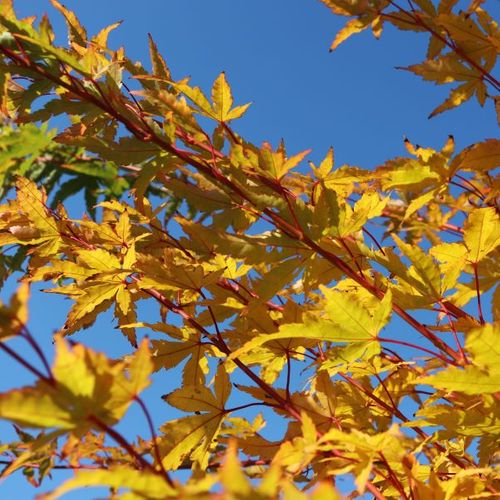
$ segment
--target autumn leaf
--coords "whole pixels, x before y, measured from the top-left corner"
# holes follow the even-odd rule
[[[5,212],[5,216],[0,223],[0,245],[12,244],[27,245],[37,245],[39,254],[44,257],[57,253],[62,243],[61,230],[57,221],[47,206],[47,198],[44,192],[38,189],[35,183],[25,178],[19,177],[16,183],[17,200],[10,210]],[[14,213],[13,208],[18,208]]]
[[[116,22],[89,36],[78,16],[57,0],[51,1],[68,25],[69,45],[60,46],[48,16],[17,18],[12,0],[0,0],[0,246],[0,285],[19,280],[15,293],[0,306],[0,353],[27,370],[33,382],[17,389],[6,373],[7,390],[0,394],[0,418],[14,425],[14,437],[0,443],[4,476],[19,471],[35,487],[59,469],[72,469],[73,476],[44,497],[52,499],[78,488],[100,486],[123,498],[340,498],[334,483],[349,497],[404,498],[474,498],[494,495],[499,403],[498,321],[500,317],[497,252],[499,237],[497,208],[499,140],[483,139],[455,154],[455,141],[450,135],[441,150],[404,141],[404,155],[383,161],[374,169],[335,164],[333,148],[307,172],[303,167],[309,148],[290,155],[285,140],[253,143],[228,125],[247,111],[248,105],[234,106],[234,94],[223,71],[207,89],[186,77],[176,80],[150,35],[148,68],[108,42]],[[497,105],[498,82],[493,75],[500,45],[498,24],[480,0],[465,7],[455,0],[413,0],[412,4],[358,0],[322,0],[333,13],[348,18],[331,45],[333,50],[353,35],[369,29],[377,39],[386,25],[429,38],[426,56],[404,68],[437,85],[450,85],[449,95],[430,116],[456,108],[474,97],[479,106]],[[38,293],[38,287],[71,300],[66,318],[51,348],[28,304],[29,295]],[[129,340],[129,351],[114,345],[122,357],[110,358],[85,345],[94,338],[83,330],[95,323],[99,337],[108,335],[109,320]],[[166,407],[155,413],[142,392],[163,379]],[[143,420],[130,432],[127,410],[135,403]],[[75,214],[74,195],[82,195],[87,213]],[[301,95],[312,102],[317,74]],[[56,306],[53,295],[44,295],[46,315]],[[65,128],[56,135],[47,126],[55,120]],[[366,149],[368,142],[360,137],[356,146]],[[140,342],[135,329],[147,329]],[[154,385],[147,398],[159,397]]]
[[[370,316],[361,309],[358,309],[350,303],[350,310],[344,316],[350,321],[347,326],[335,321],[324,320],[293,324],[286,324],[280,327],[279,331],[274,333],[258,335],[248,342],[242,347],[232,353],[229,359],[234,359],[250,351],[254,351],[260,346],[272,341],[283,339],[303,339],[304,343],[311,340],[334,342],[367,342],[374,341],[376,338],[370,330],[364,327],[360,328],[359,320]],[[256,360],[261,355],[257,352],[255,352]],[[252,357],[247,357],[248,362],[252,361]],[[332,303],[337,302],[333,298]]]
[[[23,282],[18,288],[16,292],[11,298],[9,306],[5,305],[0,302],[0,340],[3,341],[11,337],[18,335],[27,325],[29,314],[28,303],[28,299],[30,295],[30,288],[28,282]]]
[[[471,262],[476,263],[482,260],[485,256],[496,248],[500,242],[500,223],[498,215],[493,207],[472,210],[467,220],[464,230],[464,241],[468,249],[468,257]]]
[[[455,156],[450,165],[453,172],[454,171],[461,169],[468,171],[482,171],[496,168],[500,163],[500,140],[496,139],[489,139],[483,142],[479,142],[462,150],[459,154]]]
[[[74,478],[68,480],[51,492],[40,497],[45,500],[50,500],[58,498],[67,493],[77,488],[88,487],[106,486],[110,488],[124,488],[130,490],[131,494],[154,499],[161,499],[173,497],[177,497],[177,491],[158,475],[145,471],[139,471],[133,468],[125,466],[116,466],[108,470],[97,470],[77,471]]]
[[[346,40],[353,35],[361,32],[368,28],[372,19],[368,18],[362,19],[357,18],[349,21],[346,24],[337,34],[330,47],[330,51],[334,51],[338,46]]]
[[[19,424],[37,428],[55,428],[82,433],[93,427],[96,418],[108,425],[114,425],[124,415],[137,393],[147,385],[151,366],[145,360],[148,355],[147,346],[143,343],[131,362],[130,379],[126,375],[124,362],[116,363],[97,353],[80,345],[70,348],[60,336],[56,341],[56,357],[52,369],[53,379],[40,380],[33,386],[7,392],[0,395],[0,416]]]
[[[172,421],[161,427],[164,436],[161,441],[163,452],[162,464],[168,469],[177,469],[184,459],[188,457],[202,470],[207,467],[211,450],[215,447],[220,428],[226,416],[225,404],[231,392],[231,386],[225,367],[220,363],[215,379],[214,394],[206,388],[194,387],[183,387],[163,397],[165,401],[174,406],[185,411],[193,411],[198,414]]]
[[[466,337],[466,347],[471,353],[474,364],[460,368],[452,366],[435,374],[420,379],[419,383],[429,384],[436,388],[451,391],[458,391],[468,394],[494,393],[500,391],[500,352],[497,347],[500,334],[499,326],[489,324],[471,331]]]
[[[70,43],[75,43],[82,47],[85,47],[87,39],[86,31],[80,23],[76,16],[73,12],[69,10],[63,5],[56,0],[51,0],[52,5],[65,17],[68,27],[69,35],[69,39]]]
[[[231,89],[226,79],[224,71],[222,72],[215,81],[212,88],[212,105],[199,87],[191,87],[186,83],[177,83],[173,85],[186,95],[197,107],[201,113],[209,117],[222,123],[241,117],[251,104],[240,105],[232,109],[233,99]]]

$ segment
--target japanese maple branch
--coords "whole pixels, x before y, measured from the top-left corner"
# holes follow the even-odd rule
[[[340,376],[363,393],[370,399],[371,399],[380,407],[384,409],[404,422],[407,423],[409,422],[408,418],[397,408],[394,409],[367,389],[357,381],[345,373],[339,372]],[[455,464],[464,469],[468,467],[463,462],[452,453],[448,453],[448,458]],[[421,438],[426,439],[428,438],[428,434],[423,431],[420,427],[412,425],[411,427]],[[441,452],[446,452],[445,448],[437,442],[432,443],[432,445]],[[466,458],[461,457],[473,466],[475,466],[475,464]]]
[[[320,247],[306,236],[305,241],[310,247],[315,250],[338,268],[368,291],[381,300],[383,299],[385,293],[370,282],[364,277],[358,275],[358,273],[352,271],[350,267],[339,257]],[[439,349],[445,353],[451,358],[458,362],[461,361],[460,356],[449,346],[421,323],[414,318],[398,305],[393,302],[392,307],[394,312],[408,323]]]
[[[461,180],[469,185],[474,191],[480,199],[484,201],[485,196],[483,194],[480,189],[476,186],[469,180],[463,176],[457,173],[454,175]]]
[[[446,305],[443,301],[440,301],[440,304],[444,311],[447,317],[450,327],[452,331],[455,342],[457,346],[457,348],[461,355],[463,360],[464,364],[468,363],[467,357],[465,352],[458,337],[458,334],[450,314]]]
[[[203,160],[197,158],[187,151],[178,148],[155,134],[153,130],[147,125],[146,131],[113,108],[108,99],[98,99],[90,93],[82,91],[79,87],[70,84],[51,74],[43,68],[23,58],[7,48],[0,46],[0,50],[10,58],[19,64],[39,73],[65,88],[77,94],[81,98],[92,103],[123,124],[137,138],[145,142],[153,142],[163,149],[184,161],[227,188],[230,192],[254,205],[253,199],[231,179],[223,174],[221,170],[215,165],[209,165]],[[357,282],[371,293],[380,299],[385,295],[383,291],[372,284],[364,277],[355,272],[340,258],[323,249],[304,234],[302,230],[288,223],[277,213],[266,207],[260,211],[271,220],[278,229],[290,237],[304,243],[310,248],[328,260],[346,275]],[[432,332],[395,303],[392,310],[441,350],[458,362],[461,356]],[[283,193],[283,188],[278,182],[275,191]]]
[[[173,303],[166,297],[154,289],[141,289],[146,293],[168,308],[170,311],[179,315],[189,324],[203,335],[210,339],[219,350],[228,356],[232,353],[222,337],[216,338],[180,306]],[[233,358],[232,361],[267,394],[278,403],[278,405],[293,417],[300,421],[302,420],[300,414],[289,401],[284,398],[273,388],[264,381],[247,366],[242,361],[237,358]]]
[[[267,402],[252,402],[235,407],[231,408],[225,410],[226,413],[230,413],[249,408],[250,407],[260,406],[264,406],[268,407],[273,405]]]
[[[100,418],[94,415],[91,415],[87,417],[90,423],[91,422],[97,427],[106,433],[128,452],[130,456],[134,458],[141,467],[141,468],[149,471],[156,475],[161,475],[170,486],[173,484],[169,476],[162,473],[154,467],[137,452],[134,448],[121,434],[101,420]]]
[[[393,408],[397,410],[397,405],[393,398],[391,394],[388,390],[383,379],[382,378],[378,373],[375,373],[375,377],[378,381],[386,394],[391,403]]]
[[[404,500],[408,500],[409,497],[406,493],[403,485],[392,468],[389,463],[386,459],[382,451],[379,451],[378,454],[389,474],[391,482],[396,488],[399,492],[401,496]]]
[[[367,481],[365,485],[366,489],[373,495],[375,499],[380,500],[386,500],[386,498],[375,485],[369,481]]]
[[[392,0],[387,0],[389,4],[410,18],[414,20],[415,24],[420,26],[438,39],[465,61],[471,66],[475,68],[483,77],[486,80],[494,87],[496,91],[500,91],[500,82],[481,66],[472,59],[457,45],[443,36],[425,23],[418,12],[412,13],[402,7]],[[387,17],[391,14],[380,13],[382,17]]]
[[[55,380],[49,363],[45,355],[40,347],[31,334],[27,327],[23,324],[22,334],[23,338],[25,338],[30,345],[37,354],[41,361],[44,367],[47,372],[49,379]]]
[[[382,212],[381,216],[395,219],[399,222],[403,222],[404,212],[398,209],[389,207],[389,208],[386,207]],[[444,223],[439,226],[439,229],[443,230],[448,231],[454,234],[461,235],[463,234],[463,228],[459,227],[459,226],[447,223]],[[420,216],[416,216],[416,220],[420,222],[427,222],[424,217]]]

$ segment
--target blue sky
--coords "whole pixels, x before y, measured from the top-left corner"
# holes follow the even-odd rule
[[[412,74],[393,68],[420,62],[425,54],[427,39],[426,35],[398,32],[388,26],[378,42],[369,32],[352,38],[333,53],[327,52],[331,41],[345,20],[334,16],[316,0],[255,0],[251,2],[228,0],[104,0],[65,0],[65,5],[75,11],[90,33],[95,33],[105,26],[119,20],[125,21],[110,37],[113,47],[124,45],[129,56],[148,65],[147,32],[152,34],[177,79],[191,74],[192,82],[208,91],[220,71],[225,70],[238,104],[253,102],[246,116],[236,124],[237,132],[257,144],[267,140],[274,145],[283,138],[290,154],[312,147],[311,160],[320,160],[330,146],[334,146],[337,166],[345,163],[371,168],[396,155],[405,154],[403,136],[421,145],[440,148],[450,133],[454,135],[459,149],[479,140],[499,135],[492,105],[482,110],[475,102],[430,120],[426,117],[446,96],[449,89],[424,82]],[[68,302],[51,295],[35,294],[32,303],[31,329],[48,353],[52,352],[50,334],[64,322]],[[129,347],[119,333],[111,328],[110,317],[106,315],[93,327],[74,338],[116,356],[128,353]],[[62,43],[66,43],[63,21],[47,0],[18,0],[15,4],[20,15],[49,14]],[[161,387],[148,390],[146,399],[153,408],[157,425],[173,415],[167,406],[158,401],[160,395],[172,390],[176,381],[172,376],[161,376]],[[31,382],[30,376],[3,357],[0,391]],[[0,485],[1,497],[33,498],[36,493],[18,473]],[[144,429],[144,421],[135,409],[127,417],[122,430],[132,437]],[[67,495],[70,499],[90,498],[88,491]],[[7,438],[8,426],[0,424],[0,442]],[[65,473],[54,472],[55,483],[59,483]],[[14,283],[1,293],[4,298],[11,293]],[[83,212],[83,207],[76,204],[73,210]]]

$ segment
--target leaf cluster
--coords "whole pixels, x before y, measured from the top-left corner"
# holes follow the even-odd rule
[[[216,487],[228,498],[340,498],[336,481],[346,474],[355,480],[351,498],[369,493],[376,498],[494,498],[498,493],[499,336],[498,257],[500,231],[496,169],[500,163],[500,141],[490,137],[457,152],[451,136],[439,151],[405,142],[407,155],[391,159],[371,171],[347,165],[335,166],[333,148],[318,165],[303,165],[309,151],[289,154],[284,143],[255,145],[242,138],[233,127],[249,106],[235,104],[225,73],[217,77],[209,95],[183,78],[176,81],[153,40],[149,40],[152,71],[128,59],[123,48],[111,50],[106,43],[112,24],[91,38],[74,13],[52,0],[67,22],[69,47],[56,47],[49,19],[17,19],[10,0],[1,0],[0,4],[1,104],[5,119],[0,137],[6,200],[0,207],[0,243],[7,272],[21,270],[20,286],[8,304],[0,306],[0,350],[32,372],[34,384],[0,393],[0,417],[15,424],[19,439],[1,445],[5,476],[19,469],[36,485],[59,469],[74,469],[75,475],[44,498],[55,498],[77,487],[107,485],[111,498],[211,498]],[[468,64],[466,83],[483,104],[494,59],[490,45],[498,40],[495,24],[476,1],[467,14],[452,14],[453,2],[416,2],[408,12],[392,2],[324,1],[337,14],[354,17],[333,44],[370,25],[379,34],[383,22],[432,34],[429,59],[412,69],[439,82],[462,81],[450,68]],[[61,294],[73,303],[55,337],[54,361],[49,363],[28,325],[28,301],[32,283],[45,283],[45,294]],[[115,360],[70,337],[92,325],[106,311],[111,309],[117,330],[105,335],[124,335],[130,344],[131,354]],[[181,416],[164,421],[157,430],[140,394],[164,370],[179,377],[179,386],[161,399]],[[144,431],[132,442],[116,428],[132,403],[144,413]],[[68,215],[64,200],[83,189],[90,212],[77,219]],[[33,363],[12,347],[14,338],[34,348],[40,363]],[[51,132],[45,123],[62,114],[71,122],[61,133]],[[264,429],[270,415],[281,423],[284,434],[271,439]],[[156,318],[141,317],[140,301],[156,304]],[[478,42],[476,20],[487,42]],[[191,471],[182,481],[179,470]]]

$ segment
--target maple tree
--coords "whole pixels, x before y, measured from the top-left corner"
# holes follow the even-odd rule
[[[452,136],[439,151],[405,142],[409,155],[392,159],[371,171],[345,165],[335,168],[332,149],[320,164],[300,169],[309,151],[288,156],[284,144],[255,146],[240,136],[231,124],[245,113],[248,105],[236,105],[224,72],[215,80],[209,97],[186,79],[176,80],[150,37],[151,71],[106,46],[112,24],[90,38],[74,13],[55,0],[51,0],[67,21],[70,47],[57,47],[48,17],[17,19],[11,0],[0,0],[0,84],[2,184],[0,213],[1,281],[16,272],[22,274],[16,294],[0,308],[0,351],[18,362],[36,378],[35,384],[0,393],[0,417],[15,424],[19,440],[0,444],[4,477],[21,469],[35,486],[58,468],[74,469],[74,476],[43,497],[51,499],[83,486],[108,486],[111,497],[136,498],[277,498],[341,498],[335,483],[343,474],[355,477],[351,498],[368,493],[376,498],[469,498],[498,496],[498,424],[500,379],[498,269],[500,230],[495,170],[500,164],[500,140],[488,138],[456,153]],[[431,36],[425,61],[405,68],[437,84],[458,83],[432,116],[475,97],[481,106],[492,102],[499,112],[499,83],[492,74],[500,46],[500,29],[479,1],[473,0],[466,11],[458,11],[456,0],[410,0],[407,8],[391,0],[322,0],[336,14],[351,18],[332,43],[332,50],[351,35],[369,28],[379,37],[384,23]],[[30,287],[36,282],[48,283],[45,292],[65,295],[74,303],[54,339],[54,361],[50,365],[28,325]],[[112,359],[70,338],[110,308],[132,351],[122,359]],[[162,397],[166,404],[186,414],[156,428],[140,395],[156,371],[178,369],[179,387]],[[132,404],[144,411],[144,432],[132,442],[115,428]],[[254,407],[273,412],[287,429],[282,441],[263,438],[264,414],[249,419],[247,410]],[[63,202],[83,190],[88,213],[79,219],[69,218]],[[8,344],[13,337],[24,339],[40,357],[37,365]],[[138,301],[157,303],[157,319],[146,321],[137,314]],[[59,115],[68,116],[69,126],[57,135],[46,123]],[[293,371],[308,376],[304,388],[292,384]],[[394,335],[385,328],[397,319],[403,324]],[[125,79],[132,76],[141,89],[128,89]],[[417,410],[412,417],[405,412],[409,400]],[[411,329],[419,334],[419,343],[408,340]],[[175,471],[192,471],[182,482]]]

